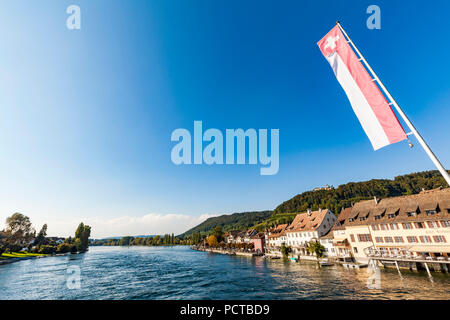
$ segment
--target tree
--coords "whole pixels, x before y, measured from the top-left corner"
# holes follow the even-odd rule
[[[124,236],[126,237],[122,237],[119,241],[119,245],[122,246],[128,246],[132,245],[132,244],[134,240],[134,238],[130,236]]]
[[[210,235],[206,240],[210,248],[211,247],[217,247],[218,243],[217,239],[214,235]]]
[[[308,250],[311,254],[315,254],[318,259],[323,257],[324,256],[323,253],[325,249],[323,245],[320,242],[316,241],[311,241],[308,246]]]
[[[152,241],[152,245],[159,245],[161,242],[161,237],[158,235],[154,237]]]
[[[282,242],[281,248],[281,252],[283,255],[284,256],[288,256],[289,254],[292,250],[290,246],[287,246],[283,243]]]
[[[47,229],[47,224],[44,224],[36,237],[33,244],[37,246],[43,245],[48,243],[46,243]]]
[[[81,222],[77,228],[75,232],[75,239],[74,243],[77,249],[77,251],[82,252],[87,250],[89,245],[89,239],[91,231],[91,227],[87,225],[85,225]]]
[[[214,235],[219,243],[220,242],[223,240],[223,231],[221,226],[217,226],[213,229],[212,235]]]
[[[21,249],[28,244],[34,239],[35,235],[35,231],[32,227],[30,219],[26,216],[20,213],[15,213],[6,219],[6,229],[4,233],[4,237],[3,241],[7,249],[11,251],[17,251]]]
[[[201,236],[202,235],[198,232],[193,234],[192,233],[191,243],[195,245],[200,243],[202,241]]]

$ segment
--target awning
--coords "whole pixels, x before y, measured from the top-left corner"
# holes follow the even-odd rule
[[[414,252],[423,252],[442,253],[450,253],[450,245],[435,246],[431,245],[416,245],[418,246],[413,246],[408,249],[409,251]]]

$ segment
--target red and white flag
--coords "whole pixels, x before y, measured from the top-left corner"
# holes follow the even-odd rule
[[[336,26],[323,38],[317,43],[322,53],[330,64],[337,78],[349,99],[353,109],[370,141],[375,150],[379,149],[387,145],[407,139],[407,135],[398,120],[386,99],[377,86],[352,49],[338,26]]]

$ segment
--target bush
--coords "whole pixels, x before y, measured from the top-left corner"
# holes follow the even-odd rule
[[[56,251],[58,253],[66,253],[71,252],[73,245],[66,243],[62,243],[57,246]]]
[[[288,256],[289,254],[292,250],[290,246],[285,246],[284,242],[281,247],[281,251],[283,255],[284,256]]]
[[[47,245],[43,245],[39,247],[38,253],[43,254],[52,254],[56,252],[56,247],[54,246]]]

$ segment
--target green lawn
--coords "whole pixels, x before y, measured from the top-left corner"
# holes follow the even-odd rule
[[[0,259],[18,258],[22,258],[40,256],[48,256],[45,254],[40,254],[24,252],[14,252],[12,253],[3,253],[0,257]]]

